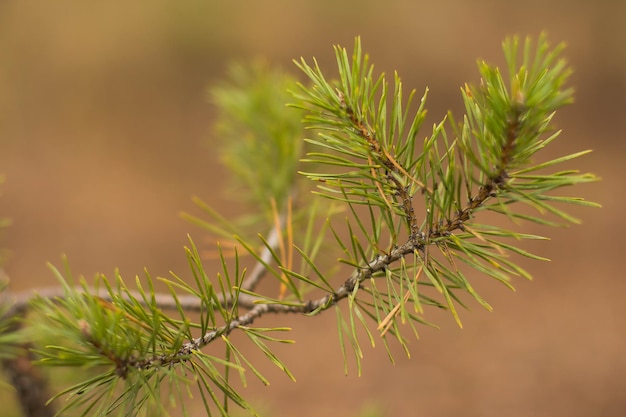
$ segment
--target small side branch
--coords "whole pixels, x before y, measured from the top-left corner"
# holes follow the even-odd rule
[[[409,176],[406,171],[383,147],[373,131],[363,120],[359,119],[352,108],[346,104],[343,98],[343,93],[338,92],[342,106],[358,134],[363,139],[369,144],[371,153],[374,155],[376,161],[384,167],[385,172],[385,178],[392,186],[395,191],[395,197],[399,204],[406,218],[406,222],[412,236],[417,236],[419,232],[419,227],[412,202],[412,196],[409,194],[408,189],[393,173],[401,174],[407,176],[409,180],[416,181]],[[386,195],[381,195],[382,198],[386,200]]]
[[[246,277],[241,285],[242,288],[249,291],[253,291],[266,273],[266,269],[265,265],[271,262],[272,258],[272,253],[268,247],[264,247],[259,256],[262,262],[257,262],[250,272]],[[278,223],[277,227],[272,228],[268,236],[267,241],[268,246],[274,249],[278,247],[280,242],[281,230],[284,226],[286,220],[284,215],[280,215],[278,218]],[[242,296],[246,294],[240,294],[240,301]]]
[[[480,187],[476,195],[470,197],[467,205],[462,209],[457,212],[455,217],[447,222],[443,227],[436,228],[431,230],[429,236],[431,238],[436,238],[448,235],[458,229],[463,229],[464,222],[470,220],[474,211],[485,203],[490,198],[496,196],[497,191],[505,186],[509,178],[508,172],[513,156],[521,125],[521,112],[516,107],[507,121],[505,130],[506,136],[501,149],[501,154],[496,173],[488,179],[488,181]]]

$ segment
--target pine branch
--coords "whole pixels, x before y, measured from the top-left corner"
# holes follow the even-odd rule
[[[351,294],[357,284],[371,277],[373,273],[381,271],[402,257],[415,251],[407,244],[387,255],[378,257],[367,266],[355,272],[332,294],[303,303],[293,304],[283,304],[257,303],[265,299],[245,294],[239,294],[237,306],[243,308],[250,308],[248,312],[232,320],[227,324],[216,328],[184,344],[176,353],[168,355],[159,355],[142,359],[130,358],[122,362],[113,356],[108,357],[117,364],[119,375],[126,375],[130,367],[143,371],[156,365],[161,366],[171,365],[189,358],[193,351],[197,351],[236,329],[251,325],[258,318],[269,313],[292,313],[307,314],[326,310]],[[104,302],[114,302],[116,298],[111,293],[109,289],[96,288],[83,285],[71,288],[65,287],[50,287],[37,290],[37,297],[57,302],[73,295],[88,295]],[[173,299],[171,295],[155,293],[151,297],[156,307],[166,310],[176,310],[182,307],[186,312],[202,311],[202,301],[192,295],[180,295]],[[24,314],[33,300],[33,292],[16,293],[11,314]],[[123,296],[127,301],[136,302],[144,307],[149,305],[141,292],[125,291]],[[84,335],[94,343],[99,344],[92,336],[87,324],[83,323],[78,325]],[[222,307],[227,308],[234,304],[228,297],[221,295]]]
[[[284,117],[275,104],[263,101],[277,85],[287,86],[260,70],[258,86],[242,69],[236,70],[237,85],[220,88],[216,96],[225,112],[221,132],[227,138],[245,137],[247,145],[269,145],[254,149],[230,139],[227,162],[243,187],[257,187],[249,200],[266,209],[247,224],[269,228],[268,237],[249,238],[244,222],[231,221],[196,199],[211,222],[186,214],[187,219],[232,242],[234,255],[228,259],[219,245],[217,251],[222,270],[209,278],[193,240],[185,249],[191,273],[189,277],[160,278],[171,293],[157,294],[151,276],[146,272],[146,290],[137,278],[137,290],[130,290],[117,272],[113,282],[101,275],[93,286],[82,280],[76,285],[69,271],[54,270],[62,289],[42,289],[33,304],[46,323],[31,323],[56,339],[37,350],[41,364],[56,366],[105,366],[104,371],[57,394],[69,398],[62,411],[79,408],[85,413],[106,414],[118,409],[131,413],[151,402],[160,410],[161,384],[168,380],[178,396],[189,375],[194,376],[208,411],[210,403],[225,417],[230,402],[252,409],[228,380],[232,370],[246,384],[245,369],[267,384],[267,380],[229,336],[239,331],[277,367],[294,378],[267,343],[291,343],[271,334],[289,329],[252,327],[258,319],[267,314],[317,315],[347,300],[348,318],[335,308],[342,353],[352,348],[360,373],[361,348],[357,329],[360,325],[372,346],[375,342],[368,319],[375,321],[382,341],[393,359],[386,339],[395,338],[409,354],[401,323],[407,323],[417,337],[419,325],[433,325],[425,319],[426,308],[447,309],[461,326],[457,306],[465,307],[463,296],[468,295],[484,307],[490,309],[468,280],[467,267],[508,285],[512,276],[531,277],[507,255],[543,259],[505,241],[544,238],[476,222],[485,211],[544,224],[552,221],[515,210],[522,203],[570,222],[578,221],[555,205],[562,203],[596,206],[581,199],[550,195],[554,189],[598,180],[595,176],[574,171],[546,172],[559,164],[587,154],[587,150],[536,164],[533,156],[560,134],[551,127],[555,110],[572,101],[572,90],[563,87],[571,71],[559,56],[562,46],[550,49],[543,34],[535,44],[526,39],[521,52],[518,39],[508,39],[503,45],[509,76],[507,81],[496,67],[480,62],[481,85],[464,87],[461,91],[467,113],[458,124],[450,114],[431,131],[419,149],[417,137],[425,115],[426,93],[413,114],[413,90],[404,101],[401,80],[395,73],[391,89],[383,73],[377,77],[357,38],[351,57],[344,48],[335,47],[339,79],[329,81],[315,61],[311,66],[303,59],[296,63],[313,85],[298,85],[293,106],[306,111],[305,123],[319,135],[306,141],[311,148],[302,160],[309,169],[300,173],[318,185],[317,193],[334,202],[326,207],[302,198],[297,210],[292,212],[291,197],[302,187],[294,175],[302,146],[293,143],[297,133],[292,117]],[[328,231],[342,257],[337,261],[351,268],[342,279],[323,262],[335,255],[325,238]],[[280,288],[277,298],[255,292],[263,277],[274,277]],[[18,294],[10,314],[23,314],[28,307],[28,295]],[[207,354],[205,347],[218,342],[226,349],[225,359]],[[256,261],[249,275],[240,263],[240,249]],[[335,225],[336,204],[346,208],[345,227]],[[163,310],[179,313],[179,319],[164,314]],[[276,169],[276,151],[284,159]],[[328,218],[321,231],[318,227],[322,218]],[[277,207],[286,208],[280,216]]]

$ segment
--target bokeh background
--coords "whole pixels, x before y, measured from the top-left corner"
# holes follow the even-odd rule
[[[429,86],[429,112],[435,122],[448,110],[461,111],[460,85],[477,81],[476,58],[502,63],[500,44],[507,34],[536,35],[545,29],[553,42],[567,41],[566,54],[575,71],[571,81],[577,91],[577,103],[559,112],[556,122],[565,132],[548,153],[556,155],[592,148],[594,153],[574,163],[576,167],[602,176],[604,181],[583,186],[570,192],[604,204],[602,209],[571,208],[584,224],[554,231],[530,225],[529,232],[550,234],[551,240],[524,246],[552,259],[552,263],[524,263],[535,277],[535,282],[517,282],[515,294],[496,284],[480,286],[496,310],[489,314],[476,307],[463,314],[464,330],[444,319],[441,330],[427,330],[411,345],[412,358],[396,355],[396,365],[390,365],[382,345],[365,351],[362,376],[344,376],[333,313],[310,319],[295,317],[268,318],[264,323],[294,326],[295,346],[280,350],[298,380],[294,384],[268,364],[269,388],[252,382],[244,393],[269,416],[355,416],[374,411],[379,415],[557,417],[626,416],[626,282],[623,267],[625,226],[623,222],[626,89],[626,1],[385,1],[269,1],[152,0],[92,2],[77,1],[0,1],[0,171],[7,179],[1,190],[0,215],[12,218],[14,225],[0,236],[0,245],[12,251],[5,266],[16,292],[56,284],[45,262],[60,263],[61,253],[67,254],[74,271],[91,278],[97,271],[111,275],[116,266],[130,280],[146,266],[153,276],[188,271],[182,248],[189,232],[203,245],[211,244],[202,231],[179,219],[180,210],[195,212],[190,198],[196,194],[224,212],[241,210],[225,194],[225,173],[212,141],[211,128],[216,110],[207,99],[208,88],[225,76],[229,62],[261,59],[296,74],[291,59],[314,56],[331,67],[333,43],[350,46],[359,34],[377,69],[390,73],[396,68],[406,84],[420,91]]]

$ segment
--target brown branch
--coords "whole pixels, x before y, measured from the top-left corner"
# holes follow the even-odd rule
[[[185,343],[176,353],[158,355],[148,358],[131,358],[123,360],[114,356],[111,352],[103,348],[98,342],[93,340],[91,333],[86,323],[79,323],[81,331],[89,342],[102,354],[114,362],[119,376],[126,377],[129,368],[146,369],[155,366],[171,365],[188,359],[192,352],[199,350],[206,346],[222,335],[226,335],[238,328],[250,325],[258,318],[268,313],[307,313],[326,310],[351,294],[357,284],[369,278],[375,273],[383,270],[388,266],[406,255],[413,253],[421,246],[416,240],[412,240],[392,250],[389,254],[380,255],[363,267],[356,269],[350,277],[333,293],[319,299],[296,305],[256,303],[260,299],[246,294],[239,294],[239,304],[251,308],[248,312],[241,316],[220,327],[213,329],[202,336]],[[185,310],[199,310],[202,302],[194,295],[183,295],[178,297],[179,302]],[[159,308],[168,309],[177,309],[177,305],[169,294],[155,294],[154,298]],[[50,298],[61,298],[66,295],[65,290],[59,287],[52,287],[38,291],[39,296]],[[21,293],[16,298],[14,312],[25,312],[32,295]],[[88,292],[111,302],[111,294],[101,289],[97,290],[89,287],[80,287],[76,289]],[[130,292],[126,297],[133,297],[145,306],[143,299],[139,293]],[[223,302],[232,302],[222,297]]]
[[[23,413],[27,417],[51,417],[55,415],[56,411],[53,404],[47,404],[47,402],[52,396],[49,391],[48,381],[38,368],[33,365],[34,356],[30,351],[31,346],[26,344],[21,347],[24,349],[24,354],[13,358],[2,360],[2,367],[9,381],[16,391],[16,396]]]
[[[22,343],[19,347],[19,352],[16,356],[4,358],[1,362],[2,368],[10,383],[15,389],[17,399],[24,416],[29,417],[52,417],[56,411],[56,407],[52,404],[46,404],[51,397],[48,382],[46,378],[39,369],[34,366],[33,362],[35,358],[31,350],[32,346],[30,343]],[[11,326],[5,331],[10,332],[17,332],[22,328],[22,324],[17,318],[16,313],[11,313],[12,309],[2,317],[2,320],[12,319]],[[8,278],[5,273],[4,270],[0,269],[0,281],[7,282]]]
[[[405,256],[414,253],[424,245],[413,238],[401,246],[395,248],[388,254],[380,255],[363,267],[356,269],[348,279],[333,293],[318,299],[297,305],[271,304],[267,303],[257,304],[248,312],[224,325],[210,331],[203,335],[184,344],[177,353],[158,355],[150,358],[129,360],[128,365],[140,369],[146,369],[156,365],[173,364],[187,359],[193,352],[201,349],[223,335],[227,335],[235,329],[250,325],[258,318],[268,313],[295,313],[306,314],[315,311],[324,311],[350,295],[358,284],[371,277],[374,273],[382,271],[390,265]]]

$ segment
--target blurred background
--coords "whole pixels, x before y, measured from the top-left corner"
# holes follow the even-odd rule
[[[0,1],[0,172],[6,176],[0,201],[0,217],[10,217],[14,224],[0,236],[0,246],[12,251],[5,265],[15,291],[56,284],[45,262],[60,264],[60,254],[67,254],[74,272],[90,277],[100,271],[110,276],[116,267],[129,281],[146,266],[153,276],[188,271],[183,249],[188,232],[203,246],[213,244],[202,231],[179,219],[179,211],[195,212],[190,198],[196,194],[225,213],[242,210],[226,197],[224,179],[227,174],[219,163],[210,133],[215,110],[207,98],[208,88],[224,77],[230,62],[259,59],[296,74],[292,59],[315,57],[330,70],[333,66],[332,44],[351,45],[358,34],[377,69],[391,74],[397,69],[406,87],[416,88],[419,94],[428,86],[431,123],[440,120],[448,109],[461,114],[460,85],[477,81],[476,58],[502,63],[500,44],[507,34],[534,35],[546,30],[552,43],[567,42],[566,55],[573,67],[577,103],[559,112],[555,123],[565,131],[544,158],[591,148],[595,152],[571,165],[603,177],[603,181],[567,191],[604,205],[603,209],[570,208],[583,225],[553,230],[530,225],[528,232],[551,235],[550,242],[525,242],[524,247],[552,259],[550,263],[528,262],[523,265],[536,277],[534,282],[516,281],[516,294],[494,283],[477,284],[496,311],[488,313],[475,306],[463,314],[464,330],[444,319],[441,330],[424,330],[421,340],[411,342],[412,358],[396,355],[396,364],[391,366],[382,345],[366,350],[362,374],[345,376],[332,313],[309,319],[298,317],[268,318],[259,325],[283,324],[294,328],[295,345],[279,349],[298,381],[294,384],[268,364],[269,388],[252,382],[243,394],[271,416],[337,416],[378,415],[555,417],[626,416],[626,317],[623,233],[624,175],[626,88],[626,1],[436,1],[250,1],[153,0],[93,2],[76,1]]]

